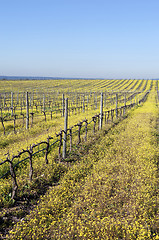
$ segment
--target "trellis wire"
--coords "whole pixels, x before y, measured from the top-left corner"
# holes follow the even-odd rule
[[[30,159],[31,164],[32,164],[32,157],[36,155],[36,154],[45,150],[46,150],[45,155],[45,161],[47,165],[48,163],[48,161],[47,156],[49,152],[51,146],[55,145],[55,143],[60,142],[59,147],[59,162],[62,156],[61,153],[62,140],[64,140],[66,141],[66,137],[65,139],[62,138],[62,134],[64,131],[65,130],[63,130],[58,134],[55,135],[60,136],[60,140],[58,139],[54,142],[51,145],[49,142],[50,139],[54,139],[52,137],[48,137],[47,139],[47,143],[46,141],[39,142],[41,143],[33,144],[34,145],[30,146],[30,150],[27,148],[26,150],[22,150],[18,155],[14,156],[13,155],[10,161],[10,159],[9,152],[6,159],[6,160],[0,163],[0,165],[1,165],[7,162],[10,164],[10,171],[8,171],[0,177],[1,180],[3,178],[10,173],[12,177],[13,183],[12,196],[12,200],[16,195],[16,193],[18,186],[16,182],[16,176],[14,170],[14,168],[20,164],[21,163],[29,159]],[[78,131],[78,144],[81,142],[80,130],[81,131],[83,123],[87,121],[87,119],[86,119],[74,125],[74,127],[78,126],[78,130],[73,133],[77,133]],[[113,111],[113,115],[114,114],[116,110],[120,109],[121,110],[126,108],[130,108],[136,105],[136,103],[132,103],[130,104],[125,106],[125,105],[119,108],[112,109],[108,111],[105,111],[104,114],[108,113],[108,117],[109,117],[109,113]],[[95,130],[97,119],[98,121],[98,131],[99,129],[99,120],[100,114],[97,114],[91,118],[93,119],[88,123],[87,124],[87,128],[93,121],[94,123],[93,131],[95,132]],[[19,158],[23,153],[29,153],[29,156],[23,159],[14,165],[13,166],[13,161],[15,158]],[[34,148],[42,144],[45,144],[48,145],[44,148],[39,150],[34,153],[33,152],[33,148]],[[145,101],[149,93],[149,91],[147,91],[142,98],[142,99],[139,100],[139,104]],[[30,178],[30,182],[32,180],[32,176],[33,172],[32,165],[31,165],[30,166],[30,170],[29,174]],[[70,128],[65,131],[65,132],[71,129],[71,132],[73,127]],[[123,116],[125,112],[126,111],[123,111]],[[70,135],[69,133],[68,136]]]

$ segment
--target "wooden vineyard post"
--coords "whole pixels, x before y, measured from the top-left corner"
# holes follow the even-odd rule
[[[64,160],[66,157],[66,147],[67,135],[67,131],[68,117],[68,98],[66,98],[65,101],[65,117],[64,126],[64,130],[63,145],[63,155],[62,156]]]
[[[94,116],[93,118],[92,116],[93,123],[94,121],[93,130],[93,134],[95,134],[96,121],[96,116]]]
[[[13,116],[13,92],[11,92],[11,116]]]
[[[78,126],[78,144],[77,142],[78,146],[81,142],[81,138],[80,133],[82,126],[83,122],[81,122],[77,124],[74,126]]]
[[[29,103],[28,92],[26,92],[26,129],[29,129]]]
[[[116,120],[118,117],[118,94],[116,94]]]
[[[45,112],[45,94],[43,94],[43,112]]]
[[[83,112],[85,112],[85,94],[83,97]]]
[[[21,96],[20,103],[21,113],[22,115],[22,105],[23,107],[22,102],[22,98]]]
[[[103,93],[101,93],[101,98],[100,111],[100,123],[99,128],[102,129],[103,119]]]

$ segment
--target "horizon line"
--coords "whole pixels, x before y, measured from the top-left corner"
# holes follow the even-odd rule
[[[52,77],[36,76],[24,76],[8,75],[0,75],[0,80],[10,80],[8,79],[12,80],[14,79],[15,81],[18,77],[18,80],[22,79],[22,80],[26,79],[24,80],[33,80],[31,79],[38,80],[45,80],[50,79],[54,80],[63,79],[82,79],[80,80],[85,79],[91,79],[95,80],[97,79],[106,80],[104,79],[109,80],[125,80],[123,79],[128,80],[128,79],[131,80],[142,80],[140,79],[147,80],[159,80],[159,78],[104,78],[98,77],[100,78],[96,77]]]

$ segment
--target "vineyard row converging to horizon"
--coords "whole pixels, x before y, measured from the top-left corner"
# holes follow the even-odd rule
[[[118,119],[119,115],[120,117],[125,115],[125,110],[132,107],[145,101],[149,93],[149,91],[148,90],[138,102],[135,102],[128,105],[125,102],[124,106],[118,107],[118,96],[116,93],[116,108],[107,111],[103,111],[103,93],[101,93],[100,113],[93,116],[91,121],[88,124],[88,120],[86,119],[76,124],[72,127],[71,128],[67,128],[68,106],[68,100],[66,97],[65,104],[65,126],[64,130],[62,130],[57,134],[56,135],[56,140],[51,143],[50,144],[50,140],[54,140],[54,138],[49,136],[48,136],[47,140],[36,144],[30,145],[30,147],[25,150],[20,151],[19,154],[15,155],[14,154],[11,158],[9,152],[8,153],[5,160],[0,163],[0,165],[4,165],[3,164],[8,162],[10,170],[4,173],[3,174],[0,178],[1,179],[9,175],[10,173],[13,183],[12,194],[11,199],[15,199],[16,198],[18,186],[16,178],[16,174],[14,169],[21,163],[27,160],[29,160],[30,169],[29,172],[29,180],[32,181],[33,173],[33,166],[32,161],[34,160],[31,158],[42,151],[45,157],[45,163],[48,164],[48,159],[47,157],[50,151],[52,146],[54,146],[58,143],[59,143],[58,150],[58,154],[59,162],[67,157],[66,152],[67,154],[66,147],[66,143],[68,136],[70,139],[70,147],[69,152],[71,152],[72,148],[72,139],[73,133],[77,133],[78,137],[78,141],[77,143],[78,145],[81,141],[81,130],[84,125],[82,124],[85,123],[85,135],[84,140],[87,141],[87,137],[88,127],[93,121],[93,133],[95,133],[96,129],[96,125],[98,122],[98,130],[102,128],[103,120],[104,118],[105,120],[105,124],[107,124],[109,120],[109,118],[111,118],[112,123],[114,118]],[[19,159],[24,153],[25,156],[26,152],[29,156],[13,164],[13,160],[15,159]],[[74,132],[72,131],[76,126],[79,129]],[[37,148],[38,147],[38,150],[34,152],[33,150]],[[62,145],[63,147],[63,151],[61,154]],[[43,147],[44,143],[46,147]],[[39,147],[42,146],[41,150]]]

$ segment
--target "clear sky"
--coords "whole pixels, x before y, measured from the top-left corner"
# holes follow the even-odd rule
[[[159,0],[0,0],[0,75],[25,76],[75,77],[92,78],[159,78]]]

